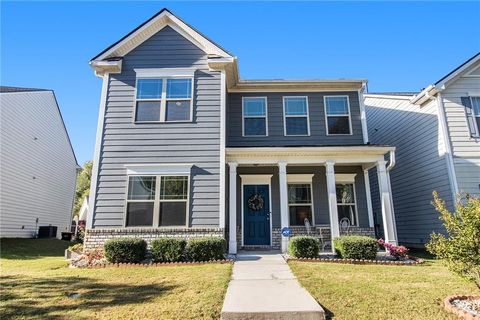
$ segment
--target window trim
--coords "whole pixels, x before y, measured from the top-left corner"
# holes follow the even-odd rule
[[[190,205],[190,175],[188,174],[169,173],[155,174],[146,174],[137,173],[133,174],[127,174],[126,177],[127,186],[126,189],[124,205],[124,212],[123,227],[130,229],[161,228],[168,229],[185,227],[187,228],[189,227]],[[185,225],[171,226],[159,226],[160,202],[181,202],[185,201],[186,205],[186,218]],[[154,202],[153,215],[153,222],[152,226],[127,226],[128,204],[130,202]],[[129,182],[130,178],[135,176],[142,177],[150,177],[152,176],[156,178],[155,193],[155,198],[152,200],[130,200],[128,199],[130,184]],[[178,199],[160,200],[161,177],[187,177],[187,195],[186,199]]]
[[[352,224],[349,226],[354,227],[359,227],[358,209],[357,204],[356,184],[354,178],[357,174],[352,174],[353,180],[347,179],[340,179],[335,181],[335,186],[340,185],[350,184],[353,185],[353,191],[354,203],[349,203],[339,204],[336,200],[337,205],[337,209],[338,207],[339,206],[349,206],[353,205],[355,208],[355,224]],[[347,174],[342,175],[347,177]]]
[[[315,221],[315,211],[313,191],[313,178],[314,174],[287,174],[287,196],[288,210],[289,208],[288,215],[288,225],[294,227],[303,226],[305,225],[292,225],[290,221],[290,206],[305,206],[310,205],[312,218],[311,219],[311,226],[316,226]],[[311,202],[308,204],[303,203],[301,204],[291,204],[288,198],[288,185],[298,185],[305,184],[310,185],[310,197]]]
[[[475,114],[475,110],[473,102],[473,98],[476,98],[480,100],[480,94],[476,94],[472,95],[469,95],[470,102],[472,107],[473,117],[474,122],[480,132],[480,114],[478,115]],[[467,120],[468,122],[468,119]]]
[[[351,115],[350,102],[349,95],[326,95],[323,97],[324,103],[325,125],[326,133],[327,136],[342,136],[353,135],[353,130],[352,126]],[[329,115],[327,113],[327,98],[338,98],[341,97],[345,97],[347,100],[348,115],[349,129],[349,133],[347,134],[339,134],[329,133],[328,123],[328,119]],[[348,116],[346,115],[335,115],[336,116]],[[333,115],[330,117],[334,117],[335,116]]]
[[[141,73],[137,71],[137,74],[135,82],[134,99],[134,106],[133,121],[135,124],[162,123],[188,123],[193,122],[193,111],[194,89],[194,75],[172,75],[171,74],[155,75],[157,73],[152,73],[152,75],[145,73]],[[143,80],[148,79],[162,80],[162,88],[161,97],[156,99],[150,98],[143,99],[141,98],[137,98],[138,80]],[[190,116],[188,120],[182,120],[166,121],[167,101],[190,101]],[[191,79],[191,87],[190,98],[167,98],[167,81],[170,79]],[[137,107],[137,102],[160,102],[160,119],[158,120],[136,121]]]
[[[267,96],[242,96],[242,111],[241,109],[242,115],[242,137],[267,137],[269,136],[268,123],[268,100]],[[244,103],[245,99],[264,99],[265,103],[265,115],[262,117],[265,118],[265,127],[266,125],[265,135],[245,135],[245,118],[262,118],[259,116],[245,116],[244,113]]]
[[[310,136],[310,126],[309,107],[308,96],[284,96],[282,97],[283,107],[283,114],[284,132],[284,136],[299,137]],[[286,107],[285,100],[289,98],[305,98],[306,104],[306,115],[287,115],[286,112]],[[291,134],[287,134],[286,119],[287,117],[292,118],[307,118],[307,134],[300,134],[295,135]]]

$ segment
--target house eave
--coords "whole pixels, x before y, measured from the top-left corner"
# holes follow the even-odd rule
[[[94,60],[90,61],[90,66],[94,69],[95,73],[96,76],[101,77],[105,74],[108,73],[121,73],[122,69],[122,65],[123,59],[119,58],[120,59],[110,60]]]

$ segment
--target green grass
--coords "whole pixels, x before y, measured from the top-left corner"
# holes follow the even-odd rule
[[[443,311],[443,300],[446,296],[456,294],[476,294],[480,293],[473,284],[466,282],[454,275],[443,266],[440,261],[433,260],[427,254],[422,254],[422,258],[428,259],[424,265],[416,266],[349,265],[325,263],[290,261],[289,265],[302,284],[326,310],[327,318],[336,319],[426,319],[458,319]]]
[[[64,251],[68,246],[68,242],[57,240],[23,239],[0,239],[1,252],[0,305],[1,319],[165,319],[214,319],[219,317],[224,297],[231,273],[231,264],[213,264],[177,266],[91,269],[81,269],[69,268],[63,257]],[[71,297],[76,293],[81,295],[77,297]]]

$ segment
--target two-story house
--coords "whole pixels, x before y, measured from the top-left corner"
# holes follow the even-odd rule
[[[317,233],[323,230],[335,237],[344,232],[373,235],[373,219],[369,181],[369,169],[377,168],[385,238],[390,242],[397,243],[388,171],[394,166],[394,147],[369,144],[363,96],[366,80],[312,80],[300,81],[278,80],[264,81],[239,79],[237,58],[165,9],[93,58],[90,63],[97,75],[103,79],[87,229],[86,249],[101,246],[109,237],[134,236],[150,239],[163,236],[196,237],[218,235],[228,238],[229,253],[235,254],[238,248],[269,248],[286,250],[288,238],[281,231],[289,227],[293,234]]]
[[[458,194],[480,196],[480,52],[437,81],[415,94],[409,93],[367,94],[365,101],[370,132],[370,140],[374,143],[385,143],[395,145],[398,164],[391,175],[396,220],[399,241],[410,246],[423,246],[429,239],[432,232],[444,232],[445,230],[432,203],[432,192],[437,191],[440,197],[445,201],[448,208],[453,211]],[[380,211],[376,188],[372,194],[374,215]]]

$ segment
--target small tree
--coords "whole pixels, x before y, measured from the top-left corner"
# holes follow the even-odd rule
[[[81,172],[78,174],[77,179],[75,198],[75,201],[73,211],[73,217],[78,214],[83,202],[85,197],[89,195],[90,191],[90,184],[92,172],[92,168],[93,164],[92,161],[85,162]]]
[[[432,233],[430,242],[426,246],[428,251],[444,261],[447,267],[453,272],[465,278],[474,282],[480,290],[480,198],[472,197],[467,196],[463,203],[459,201],[456,206],[456,212],[452,213],[446,209],[445,202],[440,199],[437,192],[434,192],[434,203],[436,210],[440,213],[440,217],[448,234],[448,238],[444,234]]]

